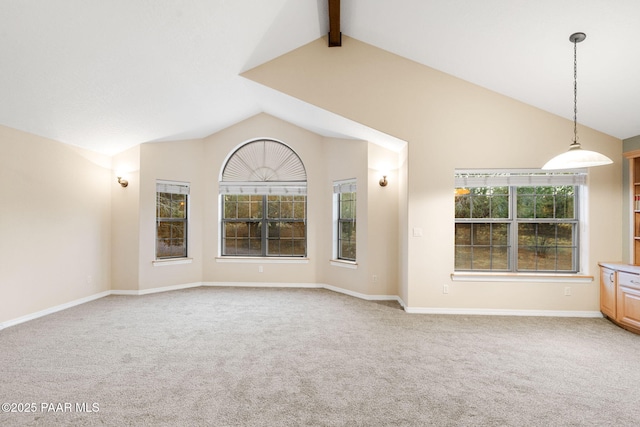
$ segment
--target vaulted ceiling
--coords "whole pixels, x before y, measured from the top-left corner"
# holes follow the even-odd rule
[[[0,124],[111,155],[142,142],[203,137],[262,111],[325,135],[394,141],[391,137],[242,78],[239,74],[329,33],[328,0],[4,0],[0,2]],[[640,24],[640,0],[480,0],[341,0],[341,30],[344,34],[567,118],[573,117],[573,46],[567,38],[576,30],[587,33],[586,41],[578,45],[578,122],[621,139],[640,135],[640,56],[634,39]]]

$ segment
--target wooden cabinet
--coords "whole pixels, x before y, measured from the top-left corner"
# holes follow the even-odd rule
[[[604,267],[601,267],[600,282],[600,311],[606,316],[612,319],[616,319],[616,303],[617,299],[616,290],[616,271],[612,269]]]
[[[640,333],[640,266],[618,263],[600,263],[601,272],[600,275],[600,309],[603,314],[616,324],[626,329],[636,333]]]
[[[632,328],[636,328],[640,330],[640,276],[635,274],[631,274],[624,272],[619,272],[617,286],[617,310],[616,321],[621,324]]]

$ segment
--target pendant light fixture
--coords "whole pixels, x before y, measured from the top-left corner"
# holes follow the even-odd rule
[[[606,156],[596,152],[582,149],[577,137],[577,44],[583,41],[586,37],[585,33],[578,32],[571,35],[569,39],[574,45],[574,137],[573,142],[569,147],[568,151],[553,158],[546,163],[542,168],[544,170],[570,169],[575,168],[583,168],[604,165],[614,163]]]

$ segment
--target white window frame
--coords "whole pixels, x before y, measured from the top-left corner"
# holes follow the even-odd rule
[[[518,278],[527,281],[570,281],[589,282],[593,280],[593,276],[588,276],[588,261],[589,257],[588,246],[588,179],[587,169],[577,169],[562,171],[545,171],[537,169],[456,169],[454,177],[454,188],[500,186],[535,186],[558,185],[573,185],[577,186],[576,198],[578,223],[578,247],[577,252],[578,272],[522,272],[510,271],[506,272],[490,271],[456,270],[451,276],[453,280],[482,281],[508,281]],[[485,177],[472,176],[475,174],[485,175]],[[492,174],[501,174],[501,176],[491,177]]]
[[[156,182],[156,207],[155,230],[154,235],[155,239],[154,252],[154,265],[163,265],[183,263],[189,263],[189,257],[190,251],[189,247],[190,239],[190,182],[158,180]],[[186,213],[184,221],[185,225],[185,231],[184,235],[185,245],[185,254],[180,256],[158,257],[158,225],[159,219],[157,209],[158,193],[163,193],[180,194],[185,195]]]
[[[357,181],[354,177],[350,179],[338,180],[333,182],[333,190],[332,241],[332,265],[349,267],[357,265],[357,241],[356,244],[356,260],[345,259],[339,257],[339,246],[340,242],[339,233],[339,221],[340,193],[357,193]],[[357,210],[356,212],[356,225],[357,223]],[[357,194],[356,196],[356,203],[357,201]]]
[[[293,148],[281,141],[271,138],[257,138],[243,143],[231,151],[223,165],[219,180],[219,230],[218,255],[217,260],[224,262],[246,259],[255,259],[268,261],[283,262],[291,261],[296,262],[307,259],[309,248],[309,240],[307,223],[308,217],[307,177],[305,168],[301,158]],[[263,202],[264,213],[261,221],[266,225],[262,229],[268,230],[267,202],[268,196],[305,196],[304,219],[297,218],[285,221],[286,218],[279,218],[274,222],[299,222],[304,224],[304,239],[305,253],[301,255],[294,255],[268,254],[268,235],[264,230],[261,237],[262,245],[262,253],[258,255],[249,254],[239,255],[233,255],[225,254],[224,246],[225,238],[225,224],[233,222],[224,219],[224,195],[241,195],[246,194],[265,196]]]

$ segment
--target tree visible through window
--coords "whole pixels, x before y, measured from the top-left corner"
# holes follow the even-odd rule
[[[188,213],[188,203],[189,185],[182,183],[158,183],[156,193],[156,259],[183,257],[187,257],[187,235]]]
[[[485,174],[468,174],[464,176],[469,186],[457,186],[465,181],[456,176],[455,205],[455,269],[461,271],[563,272],[570,273],[579,271],[579,243],[578,186],[572,183],[571,174],[552,175],[548,174],[529,174],[525,177],[507,174]],[[583,183],[580,178],[574,182]],[[490,185],[494,183],[509,185]],[[537,185],[548,183],[553,185]]]
[[[338,259],[356,261],[356,192],[347,192],[338,194]]]
[[[223,255],[248,256],[306,256],[306,196],[302,195],[291,196],[273,195],[244,195],[231,194],[223,196],[224,213],[223,218]]]
[[[232,154],[223,169],[220,187],[222,209],[221,228],[221,252],[223,256],[305,257],[307,253],[307,215],[306,172],[300,159],[294,151],[283,143],[271,140],[256,140],[243,145]]]

